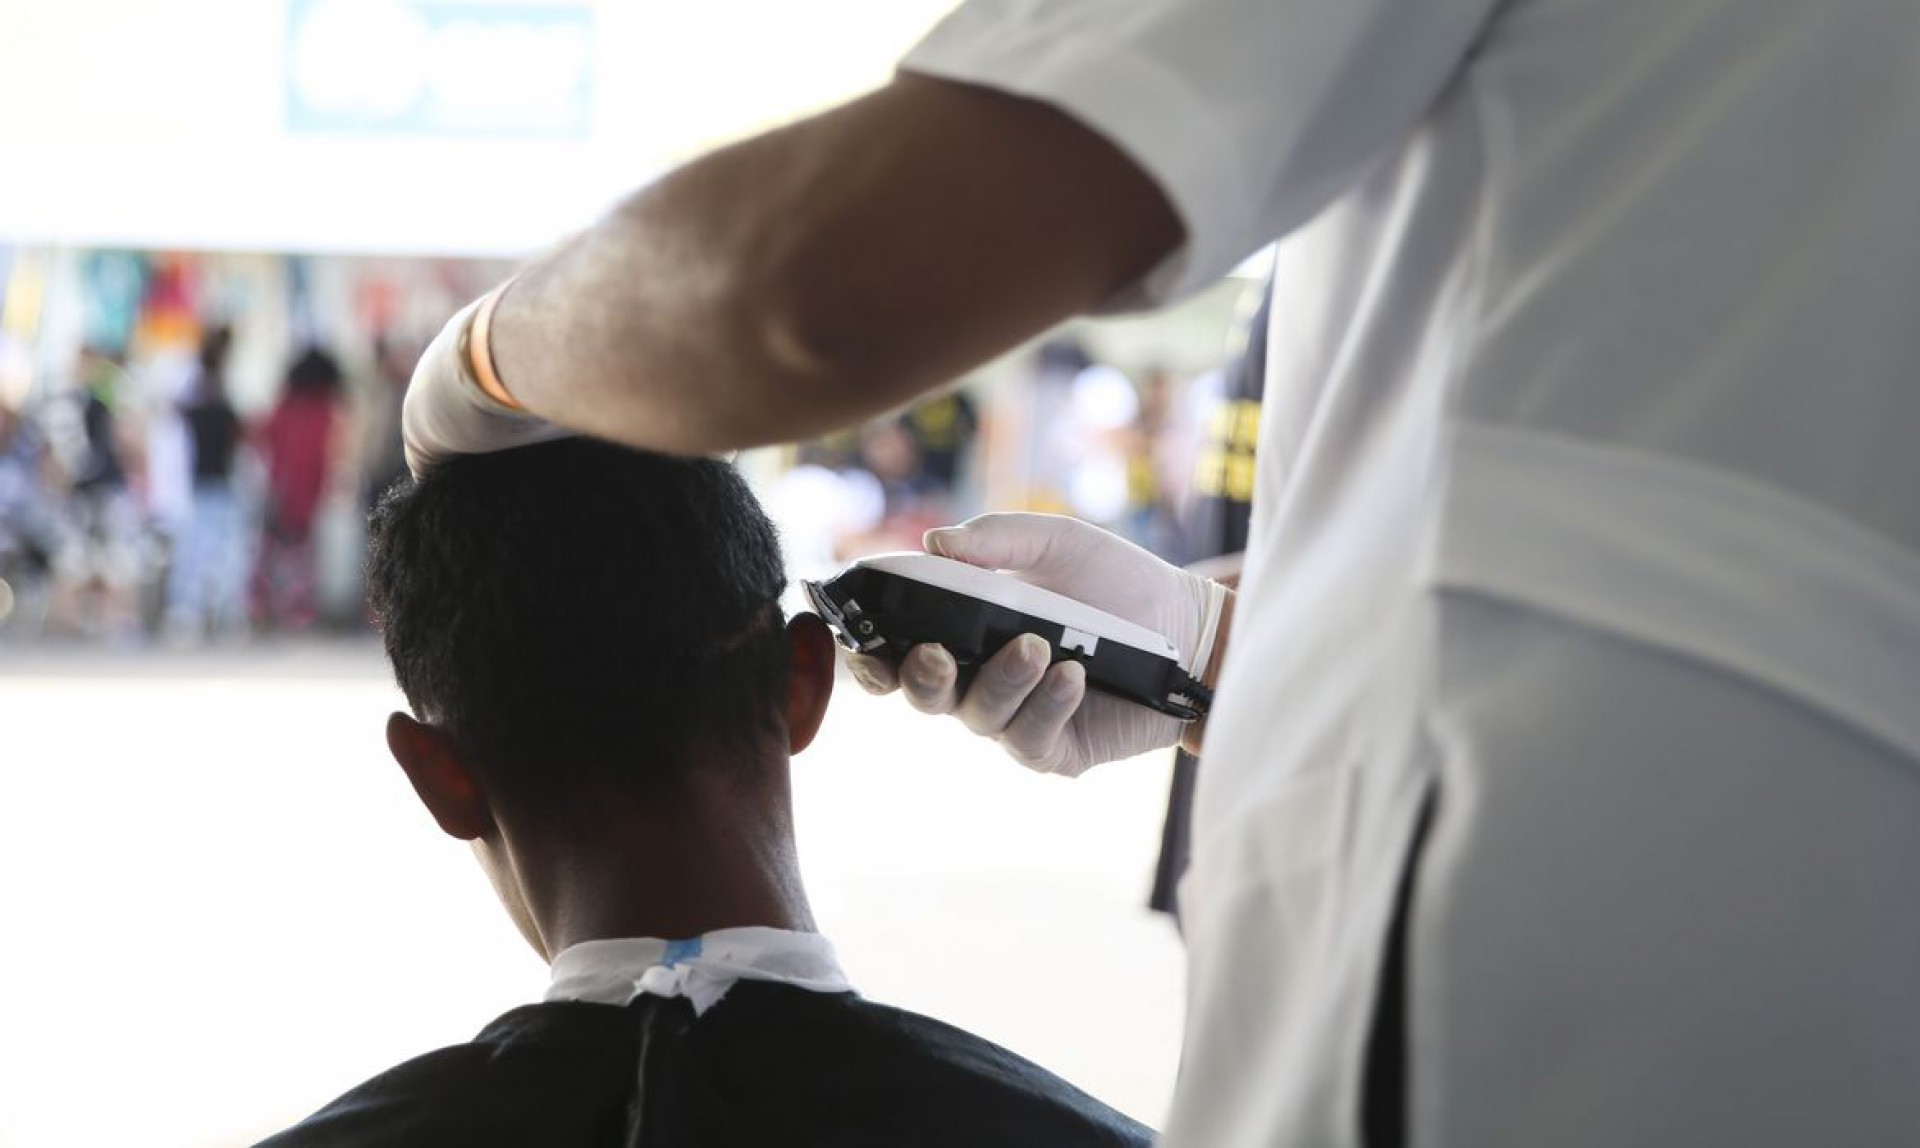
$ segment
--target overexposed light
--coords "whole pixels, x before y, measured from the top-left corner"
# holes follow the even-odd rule
[[[165,6],[138,0],[0,1],[0,153],[12,178],[0,181],[0,243],[521,257],[578,229],[645,182],[702,151],[847,99],[886,81],[898,59],[955,0],[831,0],[801,5],[763,0],[568,0],[441,4],[420,0],[181,0]]]
[[[303,99],[315,107],[334,113],[382,117],[399,113],[415,101],[428,80],[421,67],[428,61],[429,32],[424,22],[411,10],[385,0],[330,0],[308,10],[295,32],[292,83]]]
[[[1101,363],[1082,370],[1074,379],[1071,390],[1073,411],[1082,428],[1093,431],[1115,431],[1131,426],[1139,414],[1140,404],[1138,390],[1130,379],[1116,368]]]

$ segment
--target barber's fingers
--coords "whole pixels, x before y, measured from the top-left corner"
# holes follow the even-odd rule
[[[957,665],[949,652],[937,644],[922,644],[912,648],[899,665],[898,676],[903,694],[915,709],[927,714],[945,714],[954,712],[962,702],[958,682],[959,675]]]
[[[850,674],[861,688],[870,694],[878,696],[893,692],[899,688],[900,684],[895,666],[889,661],[860,654],[846,653],[844,657]]]
[[[1032,769],[1048,772],[1058,771],[1068,755],[1068,726],[1086,695],[1085,669],[1080,663],[1068,661],[1052,667],[1001,732],[999,741],[1015,760]]]
[[[1050,648],[1045,640],[1033,634],[1023,634],[1007,644],[979,667],[954,713],[970,730],[982,736],[999,737],[1040,682],[1050,659]]]
[[[923,538],[923,547],[930,553],[990,569],[1018,571],[1032,570],[1050,564],[1071,565],[1086,545],[1085,531],[1093,529],[1076,519],[1062,516],[1020,512],[996,512],[980,515],[961,524],[927,531]]]
[[[975,687],[964,699],[960,691],[958,666],[948,651],[935,644],[915,645],[897,666],[887,660],[855,654],[847,655],[849,669],[858,684],[870,694],[882,695],[899,690],[914,708],[928,714],[958,713],[975,731],[995,736],[1037,679],[1047,656],[1044,641],[1030,636],[1031,646],[1023,646],[1017,641],[986,664],[975,678]],[[1026,672],[1021,651],[1027,659],[1039,659],[1030,675]],[[1025,682],[1009,681],[1004,677],[1009,669]]]
[[[1073,661],[1048,667],[1050,651],[1045,640],[1029,633],[1014,640],[979,667],[964,695],[959,691],[957,666],[948,651],[931,643],[914,647],[897,667],[885,660],[854,654],[846,656],[850,671],[862,688],[875,695],[899,690],[916,709],[929,714],[954,713],[973,733],[997,739],[1013,758],[1032,769],[1056,771],[1069,753],[1067,727],[1086,695],[1085,669]]]

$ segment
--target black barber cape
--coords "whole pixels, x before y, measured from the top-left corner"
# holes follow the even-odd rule
[[[698,1019],[685,999],[642,995],[626,1006],[554,1001],[513,1010],[486,1027],[473,1042],[422,1055],[359,1086],[259,1148],[361,1148],[444,1145],[465,1148],[726,1148],[767,1145],[902,1146],[1146,1146],[1152,1132],[1008,1050],[945,1024],[867,1001],[851,993],[825,994],[768,982],[742,981]]]

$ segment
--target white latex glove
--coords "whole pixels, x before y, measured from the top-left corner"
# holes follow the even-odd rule
[[[529,414],[506,407],[487,395],[480,387],[463,352],[467,328],[484,297],[458,312],[427,347],[417,364],[404,399],[402,425],[405,454],[410,471],[418,479],[438,463],[456,455],[488,453],[569,436],[570,432]]]
[[[1138,705],[1086,689],[1084,667],[1069,660],[1047,668],[1048,644],[1036,635],[1022,635],[980,666],[964,696],[957,689],[957,666],[947,651],[936,645],[917,645],[896,668],[882,659],[849,655],[854,677],[872,694],[900,689],[921,712],[954,714],[976,734],[996,739],[1015,760],[1037,771],[1075,776],[1095,765],[1174,745],[1185,727],[1180,721]],[[927,552],[1004,572],[1164,634],[1179,652],[1182,666],[1197,674],[1193,661],[1202,635],[1209,598],[1208,581],[1172,565],[1109,532],[1070,517],[1026,513],[990,513],[957,526],[928,531],[924,543]]]

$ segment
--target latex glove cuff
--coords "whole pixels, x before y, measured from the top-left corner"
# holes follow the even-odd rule
[[[415,369],[403,404],[402,425],[406,459],[414,478],[424,477],[435,465],[457,455],[487,453],[566,437],[571,433],[530,414],[514,402],[493,371],[490,349],[486,343],[492,310],[507,285],[503,285],[458,312],[427,347]]]

